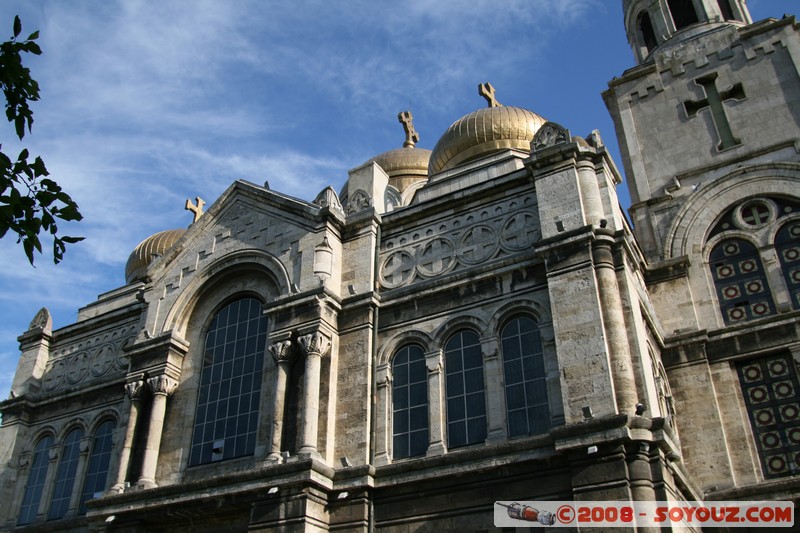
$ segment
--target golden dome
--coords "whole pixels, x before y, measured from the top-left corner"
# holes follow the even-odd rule
[[[138,279],[143,278],[149,266],[154,260],[172,247],[185,232],[185,229],[174,229],[157,233],[145,239],[135,247],[127,262],[125,271],[126,283],[130,283]]]
[[[547,120],[528,110],[510,106],[497,106],[479,109],[463,117],[451,125],[438,141],[431,154],[429,166],[429,175],[433,175],[484,155],[504,149],[519,149],[530,152],[530,144],[539,129]]]
[[[406,145],[402,148],[391,150],[378,155],[371,159],[367,163],[374,161],[384,170],[390,179],[389,183],[401,192],[409,185],[414,182],[427,179],[429,162],[431,154],[429,150]]]

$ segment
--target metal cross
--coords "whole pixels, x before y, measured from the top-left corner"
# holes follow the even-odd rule
[[[405,147],[414,147],[416,142],[419,142],[420,138],[413,125],[413,114],[409,111],[404,111],[398,114],[398,120],[402,123],[406,135],[406,139],[403,145]]]
[[[690,100],[684,102],[685,110],[689,118],[696,116],[699,111],[705,108],[709,108],[712,120],[720,141],[718,151],[740,145],[742,141],[734,136],[723,105],[726,100],[743,100],[746,96],[741,83],[737,83],[725,91],[719,92],[715,83],[718,73],[712,73],[693,81],[702,87],[705,93],[706,97],[696,101]]]
[[[185,210],[192,211],[194,216],[193,223],[199,219],[203,213],[203,207],[206,202],[199,197],[196,197],[196,205],[191,203],[190,199],[186,199]]]
[[[485,98],[488,103],[488,107],[501,107],[502,105],[497,100],[495,96],[495,90],[491,83],[487,82],[479,85],[479,94]]]

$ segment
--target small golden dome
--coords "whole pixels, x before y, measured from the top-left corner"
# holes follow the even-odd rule
[[[130,283],[138,279],[143,278],[150,264],[159,256],[168,250],[182,237],[186,230],[184,229],[174,229],[160,232],[148,237],[138,244],[129,257],[127,262],[125,271],[126,283]]]
[[[451,125],[438,141],[432,152],[428,170],[431,175],[447,170],[463,163],[500,150],[515,149],[530,151],[530,144],[539,129],[547,120],[528,110],[510,106],[497,106],[479,109],[463,117]]]
[[[409,185],[414,182],[427,179],[429,162],[431,154],[430,150],[408,146],[402,148],[391,150],[378,155],[368,161],[377,163],[390,178],[389,183],[401,192]]]

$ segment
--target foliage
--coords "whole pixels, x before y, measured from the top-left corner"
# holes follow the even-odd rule
[[[83,237],[58,236],[57,218],[64,221],[80,221],[82,217],[75,202],[55,181],[47,177],[49,174],[41,157],[35,157],[31,163],[28,149],[23,149],[14,161],[0,150],[0,239],[10,230],[16,233],[30,263],[34,264],[34,250],[43,253],[39,233],[49,233],[53,239],[53,259],[56,264],[62,260],[67,244],[79,242]],[[23,41],[18,40],[23,27],[18,16],[14,18],[13,38],[0,44],[0,85],[6,100],[6,116],[14,126],[17,137],[22,141],[26,131],[30,132],[33,122],[33,114],[27,102],[39,100],[39,86],[22,63],[21,53],[41,54],[41,49],[35,41],[39,36],[38,30]]]

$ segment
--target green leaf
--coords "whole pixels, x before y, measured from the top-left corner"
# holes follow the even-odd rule
[[[19,16],[15,16],[13,28],[14,34],[14,38],[18,37],[21,32],[22,28],[21,22],[19,18]]]
[[[34,40],[38,39],[39,35],[39,31],[37,30],[29,36],[27,40]]]

